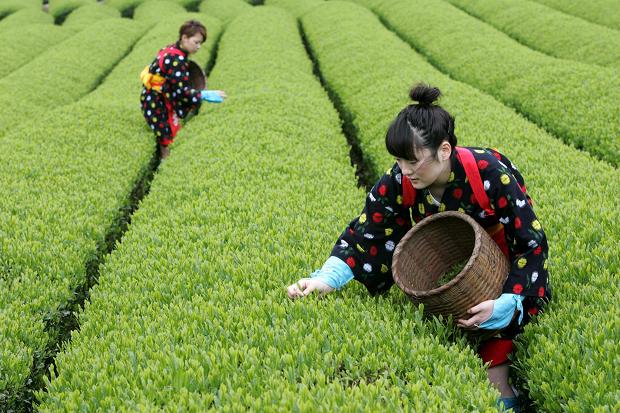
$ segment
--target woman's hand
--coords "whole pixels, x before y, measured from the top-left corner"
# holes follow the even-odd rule
[[[326,294],[333,291],[334,289],[325,283],[316,279],[310,278],[302,278],[296,283],[291,285],[287,288],[288,298],[293,299],[304,297],[316,290],[317,291],[322,294]]]
[[[488,300],[482,302],[468,310],[467,313],[473,315],[468,319],[463,319],[457,320],[457,325],[462,328],[471,329],[478,329],[481,324],[490,318],[493,312],[494,306],[494,300]]]

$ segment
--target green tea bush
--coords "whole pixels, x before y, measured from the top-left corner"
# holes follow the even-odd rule
[[[74,34],[74,32],[63,27],[56,26],[52,24],[29,24],[0,30],[0,60],[3,63],[0,66],[0,78],[4,77],[30,61],[46,50],[66,39],[70,36]]]
[[[11,14],[15,12],[24,8],[37,8],[41,9],[41,2],[37,0],[5,0],[0,3],[0,20]]]
[[[620,123],[618,119],[617,103],[620,99],[620,71],[553,58],[531,50],[493,28],[449,4],[441,1],[405,0],[386,0],[378,3],[374,10],[388,26],[427,57],[430,62],[449,75],[487,92],[520,111],[531,120],[567,142],[585,150],[617,167],[620,162]],[[417,18],[423,8],[425,17]]]
[[[185,9],[181,5],[176,2],[167,0],[147,0],[137,6],[134,12],[133,17],[135,20],[151,24],[155,24],[157,22],[162,20],[162,16],[168,16],[185,12]],[[178,27],[177,30],[177,36],[173,40],[178,39]]]
[[[554,138],[493,98],[465,84],[453,80],[438,71],[406,44],[382,26],[378,19],[367,10],[348,3],[330,2],[301,17],[302,28],[323,79],[351,118],[366,159],[376,165],[378,173],[388,168],[394,161],[384,148],[384,137],[389,123],[408,102],[407,91],[414,82],[423,81],[440,88],[444,95],[440,103],[456,118],[456,134],[461,145],[496,147],[510,158],[524,175],[538,215],[550,241],[550,271],[555,297],[538,323],[529,324],[520,342],[516,365],[535,403],[544,411],[591,411],[593,406],[614,411],[618,408],[620,333],[617,311],[620,229],[616,224],[620,219],[620,185],[615,168],[584,153],[558,143]]]
[[[205,0],[200,3],[199,8],[200,12],[216,17],[226,24],[228,22],[251,7],[248,3],[242,0]]]
[[[307,0],[303,1],[297,0],[266,0],[264,4],[280,7],[285,9],[295,17],[299,17],[318,5],[319,5],[325,2],[322,0]]]
[[[568,15],[532,1],[522,0],[448,0],[449,2],[470,14],[484,21],[529,47],[559,58],[620,69],[620,32],[588,22],[576,17]],[[617,12],[620,13],[620,6],[617,6]]]
[[[155,147],[154,135],[146,126],[139,108],[138,74],[145,64],[178,28],[181,23],[194,15],[170,16],[146,35],[94,93],[75,103],[43,113],[40,122],[19,125],[0,140],[0,149],[6,154],[0,169],[0,207],[4,211],[0,226],[0,379],[0,411],[9,411],[23,404],[30,388],[40,381],[45,359],[57,349],[59,337],[65,333],[62,321],[72,309],[69,303],[93,274],[94,266],[110,246],[110,237],[118,234],[126,218],[123,212],[131,206],[130,194],[149,171]],[[197,59],[203,66],[209,58],[208,43]],[[217,23],[211,19],[212,32],[217,33]]]
[[[62,27],[71,29],[77,31],[87,28],[102,20],[110,18],[120,18],[121,16],[118,10],[102,4],[89,4],[80,7],[71,12],[62,25]]]
[[[609,27],[616,30],[620,30],[620,13],[618,13],[618,2],[615,0],[598,0],[594,2],[584,2],[577,0],[534,0],[537,2],[548,6],[554,8],[567,14],[573,15],[598,24]]]
[[[3,31],[33,24],[52,24],[54,21],[53,17],[43,11],[39,8],[34,8],[26,7],[12,13],[0,20],[0,33]]]
[[[55,18],[59,22],[64,22],[65,18],[69,15],[75,10],[83,6],[88,5],[97,5],[96,0],[49,0],[49,14]]]
[[[43,412],[75,409],[113,411],[409,411],[494,411],[497,393],[490,388],[479,360],[462,342],[447,344],[439,338],[448,331],[442,323],[426,323],[399,293],[377,298],[369,297],[361,285],[352,285],[345,293],[293,302],[286,297],[285,286],[323,263],[342,227],[358,210],[365,196],[356,186],[338,116],[313,73],[293,17],[271,7],[257,7],[231,21],[223,35],[211,81],[230,95],[227,101],[204,112],[190,123],[162,166],[122,242],[102,268],[100,280],[80,318],[81,327],[56,360],[59,375],[53,377],[38,409]]]
[[[18,124],[27,121],[38,124],[42,114],[58,106],[74,102],[95,88],[118,61],[124,57],[139,38],[148,29],[145,25],[125,19],[108,19],[82,31],[49,49],[17,70],[0,80],[0,106],[6,109],[0,112],[0,135],[4,135]]]

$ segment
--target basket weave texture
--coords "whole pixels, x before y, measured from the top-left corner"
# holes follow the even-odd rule
[[[418,223],[404,236],[395,249],[392,266],[393,276],[396,284],[416,304],[424,304],[425,311],[436,315],[453,316],[453,320],[468,318],[467,310],[485,300],[495,299],[500,295],[509,271],[509,263],[495,242],[479,224],[466,214],[453,211],[448,211],[429,216]],[[466,260],[468,261],[458,275],[442,286],[437,286],[438,279],[456,264]]]
[[[190,60],[188,62],[189,80],[189,84],[192,89],[199,90],[205,89],[206,85],[206,79],[204,73],[198,64]]]

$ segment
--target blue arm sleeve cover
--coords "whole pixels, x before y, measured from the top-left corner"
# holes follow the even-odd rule
[[[211,90],[201,90],[201,99],[204,100],[215,103],[219,103],[223,101],[223,99],[218,92]]]
[[[523,317],[523,312],[522,301],[524,297],[516,294],[511,294],[505,293],[495,300],[492,316],[480,325],[480,329],[502,329],[509,325],[513,317],[516,309],[520,311],[518,323],[521,324]]]
[[[353,278],[353,273],[349,266],[343,261],[337,257],[331,256],[326,261],[320,270],[318,270],[311,274],[311,278],[317,279],[335,289],[340,289]]]

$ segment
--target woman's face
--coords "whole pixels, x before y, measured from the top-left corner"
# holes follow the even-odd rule
[[[188,52],[189,54],[193,54],[197,52],[200,48],[204,40],[201,33],[197,33],[190,37],[182,35],[180,43],[182,48]]]
[[[415,189],[422,189],[433,185],[442,184],[441,179],[445,174],[446,168],[450,169],[450,155],[451,151],[450,146],[446,141],[447,148],[442,144],[434,157],[432,151],[426,148],[420,149],[416,149],[415,154],[418,160],[414,161],[398,158],[395,159],[400,168],[403,174],[411,180],[412,184]]]

